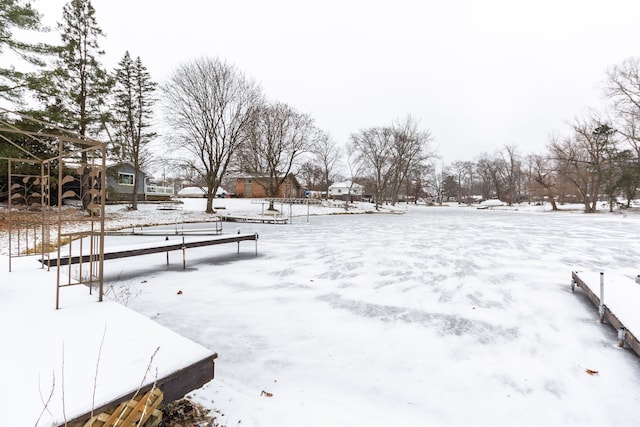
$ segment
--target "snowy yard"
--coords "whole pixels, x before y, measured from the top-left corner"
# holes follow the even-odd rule
[[[127,306],[220,355],[216,364],[216,379],[192,394],[194,399],[221,412],[217,419],[228,426],[463,426],[636,426],[640,421],[640,362],[630,350],[617,348],[615,331],[599,324],[597,311],[578,289],[574,295],[570,288],[571,270],[606,271],[634,278],[640,273],[640,217],[634,215],[478,210],[473,208],[409,206],[404,215],[333,215],[305,217],[300,206],[290,225],[224,223],[224,233],[259,232],[257,258],[250,242],[243,243],[238,256],[233,245],[189,250],[185,272],[177,256],[168,268],[163,254],[105,262],[105,283],[121,295],[128,295]],[[180,212],[147,212],[146,216],[194,216],[202,200],[192,200]],[[12,277],[6,271],[0,272],[3,284]],[[51,287],[55,287],[54,272],[50,273]]]

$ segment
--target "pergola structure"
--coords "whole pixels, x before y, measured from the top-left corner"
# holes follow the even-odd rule
[[[57,259],[61,257],[61,247],[67,243],[71,254],[73,241],[79,240],[79,254],[89,253],[90,262],[76,266],[73,272],[70,265],[65,275],[61,268],[57,266],[56,310],[60,305],[60,291],[62,287],[80,284],[89,284],[90,294],[97,285],[100,302],[103,298],[104,228],[106,176],[106,144],[77,134],[31,117],[0,107],[0,143],[12,146],[15,155],[0,158],[0,162],[7,162],[7,218],[9,234],[9,272],[12,257],[40,253],[43,268],[51,266],[52,237],[56,239]]]

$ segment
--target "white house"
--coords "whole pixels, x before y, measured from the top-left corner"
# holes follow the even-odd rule
[[[201,187],[186,187],[178,191],[177,196],[183,198],[206,198],[206,189]],[[216,193],[216,197],[226,197],[227,193],[222,187],[218,187]]]
[[[348,181],[342,181],[344,182],[333,183],[329,188],[329,197],[335,199],[340,199],[344,200],[348,198],[351,200],[355,199],[360,200],[363,194],[364,188],[362,185]]]

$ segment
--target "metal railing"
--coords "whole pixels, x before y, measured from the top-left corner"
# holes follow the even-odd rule
[[[167,187],[159,186],[152,184],[151,185],[147,185],[145,188],[145,194],[148,195],[173,195],[174,193],[174,188],[172,187]]]

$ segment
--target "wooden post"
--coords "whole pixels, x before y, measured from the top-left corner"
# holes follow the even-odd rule
[[[600,302],[599,309],[600,319],[600,323],[604,323],[605,308],[604,305],[604,273],[600,271]]]

